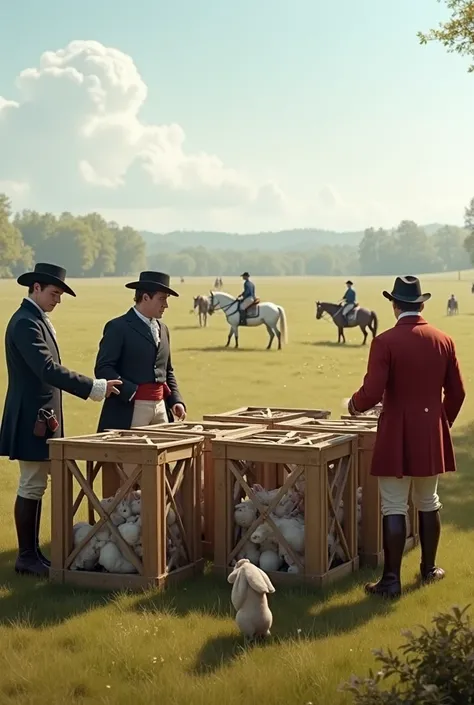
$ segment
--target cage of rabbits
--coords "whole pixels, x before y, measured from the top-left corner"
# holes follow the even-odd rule
[[[382,523],[380,496],[377,477],[371,475],[371,468],[377,430],[377,425],[370,418],[364,423],[361,417],[357,421],[349,420],[320,420],[307,417],[302,417],[293,421],[282,423],[279,428],[289,430],[293,429],[311,431],[320,431],[336,433],[348,433],[358,435],[358,549],[361,565],[373,567],[377,567],[383,563],[383,546]],[[414,547],[418,541],[418,526],[417,515],[410,497],[409,512],[407,519],[407,538],[405,546],[406,552]]]
[[[357,550],[357,436],[344,433],[298,430],[269,429],[249,433],[238,438],[217,438],[212,441],[215,478],[215,531],[214,570],[227,575],[239,559],[246,558],[269,574],[272,581],[303,582],[322,586],[358,569],[359,561]],[[257,480],[257,468],[264,483]]]
[[[167,583],[188,578],[202,570],[201,517],[199,495],[204,438],[196,433],[178,435],[163,431],[112,431],[84,436],[50,440],[52,533],[50,579],[55,582],[74,584],[90,588],[143,590],[152,587],[164,587]],[[100,475],[103,485],[113,491],[99,497]]]
[[[139,430],[162,430],[179,435],[192,433],[196,433],[204,437],[203,450],[203,464],[201,480],[201,504],[202,526],[202,548],[204,557],[213,560],[214,548],[214,463],[212,455],[212,439],[219,437],[237,437],[251,429],[259,428],[264,429],[265,425],[257,426],[253,424],[210,421],[186,421],[138,427]]]
[[[203,416],[203,420],[228,422],[230,421],[251,424],[264,424],[268,428],[273,428],[276,423],[293,419],[303,416],[309,416],[313,418],[329,418],[331,414],[330,410],[320,409],[290,408],[282,407],[269,407],[247,406],[216,414],[208,414]]]

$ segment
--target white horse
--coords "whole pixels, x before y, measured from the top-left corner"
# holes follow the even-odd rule
[[[270,337],[266,350],[270,349],[273,341],[276,335],[278,341],[278,349],[281,349],[281,335],[287,344],[288,336],[288,329],[285,311],[282,307],[270,302],[259,302],[247,311],[247,327],[253,327],[261,325],[265,325]],[[208,314],[212,315],[215,310],[222,310],[225,314],[231,329],[228,336],[226,347],[228,347],[233,335],[235,339],[235,348],[238,348],[238,329],[240,321],[239,301],[234,297],[224,292],[210,291]],[[278,321],[281,321],[281,332],[277,327]]]

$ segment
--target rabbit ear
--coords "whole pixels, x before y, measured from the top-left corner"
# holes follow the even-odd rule
[[[235,581],[237,577],[239,570],[239,568],[235,567],[233,571],[228,575],[227,580],[230,584],[233,584]]]
[[[245,601],[247,594],[248,586],[245,569],[244,568],[240,568],[233,572],[237,573],[232,590],[231,599],[233,605],[236,611],[239,611],[242,607]]]
[[[249,563],[246,567],[246,576],[250,587],[257,593],[274,593],[275,589],[268,576],[265,572],[253,564]]]

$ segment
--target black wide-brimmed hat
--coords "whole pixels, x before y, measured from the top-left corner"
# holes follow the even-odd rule
[[[248,272],[243,272],[245,273],[241,274],[241,277],[248,277],[250,276]]]
[[[351,280],[347,280],[349,281],[346,281],[346,285],[353,286],[353,282]]]
[[[37,282],[40,283],[54,285],[61,289],[66,293],[74,297],[76,296],[75,292],[65,283],[66,269],[57,265],[46,263],[37,263],[33,272],[28,272],[23,274],[18,277],[17,281],[20,285],[29,287],[30,286]]]
[[[383,291],[383,296],[393,302],[393,300],[404,303],[410,303],[417,304],[425,302],[431,298],[431,293],[422,293],[419,279],[414,276],[408,275],[396,278],[392,292]]]
[[[170,278],[168,274],[160,272],[148,271],[140,272],[139,280],[126,284],[125,287],[132,289],[137,289],[149,292],[154,292],[161,291],[175,297],[179,297],[179,294],[170,287]]]

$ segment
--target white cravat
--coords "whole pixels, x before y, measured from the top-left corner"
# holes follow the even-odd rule
[[[53,336],[56,340],[57,337],[55,329],[50,319],[47,314],[33,299],[29,298],[28,297],[28,301],[30,301],[40,312],[45,322]]]
[[[44,316],[46,323],[52,334],[55,339],[57,338],[56,332],[54,327],[50,319],[46,313],[44,313]]]
[[[160,328],[157,319],[154,318],[150,320],[150,319],[141,314],[135,307],[134,310],[138,317],[149,326],[155,342],[158,348],[161,339],[160,334]]]

